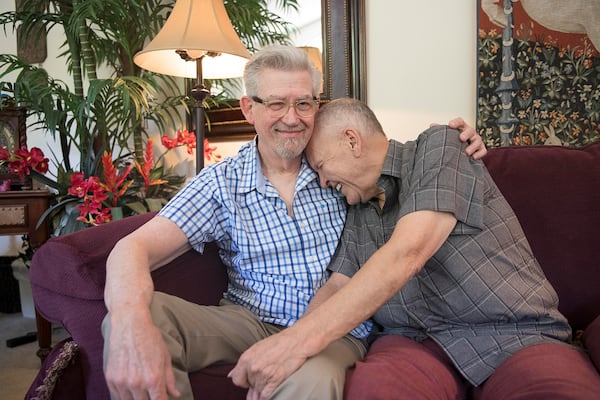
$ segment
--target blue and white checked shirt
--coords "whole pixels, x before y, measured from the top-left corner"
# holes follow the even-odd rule
[[[336,248],[346,217],[346,205],[342,197],[330,188],[320,188],[317,175],[304,159],[296,182],[292,218],[288,214],[286,206],[276,190],[265,178],[261,171],[256,142],[252,141],[242,147],[236,156],[205,168],[161,210],[160,215],[173,221],[182,229],[194,249],[202,253],[206,242],[217,242],[222,260],[228,267],[229,286],[225,298],[246,307],[258,316],[263,322],[285,326],[290,326],[302,316],[309,302],[328,277],[327,266]],[[352,335],[361,338],[367,337],[372,324],[368,322],[353,330]]]

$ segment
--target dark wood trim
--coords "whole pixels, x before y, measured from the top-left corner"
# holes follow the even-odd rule
[[[322,0],[323,63],[324,79],[324,91],[321,97],[323,102],[342,97],[352,97],[367,102],[366,71],[365,0]],[[237,102],[231,102],[231,107],[207,110],[207,125],[206,136],[210,141],[250,140],[255,134],[254,128],[244,118]]]

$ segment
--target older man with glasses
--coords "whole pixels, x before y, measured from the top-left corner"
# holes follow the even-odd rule
[[[234,363],[245,350],[255,343],[294,324],[309,308],[309,302],[328,277],[327,266],[335,250],[346,216],[346,205],[342,196],[330,188],[321,188],[316,174],[304,159],[303,152],[312,134],[322,76],[301,50],[286,46],[272,46],[257,52],[245,68],[244,80],[247,94],[239,101],[245,117],[256,128],[257,138],[242,147],[237,155],[205,168],[167,204],[157,217],[117,243],[108,260],[105,300],[108,311],[103,326],[105,341],[105,373],[112,398],[137,399],[193,398],[187,373],[215,363]],[[221,257],[227,268],[229,286],[219,306],[200,306],[153,290],[150,272],[192,248],[202,253],[205,242],[218,242]],[[345,371],[365,354],[364,338],[368,335],[371,324],[367,322],[323,350],[284,382],[273,394],[273,398],[298,399],[342,399]],[[470,139],[469,153],[479,157],[486,153],[481,140],[469,126],[464,126],[464,140]],[[249,399],[258,394],[250,387]]]

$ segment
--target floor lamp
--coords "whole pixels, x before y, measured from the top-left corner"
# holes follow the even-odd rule
[[[134,56],[134,62],[142,68],[158,73],[195,79],[195,85],[189,94],[194,100],[192,117],[195,125],[196,145],[196,174],[204,167],[204,148],[205,128],[203,103],[209,93],[203,82],[204,78],[214,79],[240,77],[244,66],[250,54],[241,42],[230,21],[222,0],[177,0],[171,14],[155,38],[141,51]]]

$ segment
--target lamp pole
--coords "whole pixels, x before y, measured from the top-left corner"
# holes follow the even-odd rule
[[[195,60],[196,64],[196,85],[191,90],[190,96],[194,99],[193,112],[195,126],[194,126],[196,138],[196,175],[200,172],[204,166],[204,149],[205,129],[204,106],[203,107],[204,100],[209,96],[209,90],[203,85],[202,62],[204,54]]]

